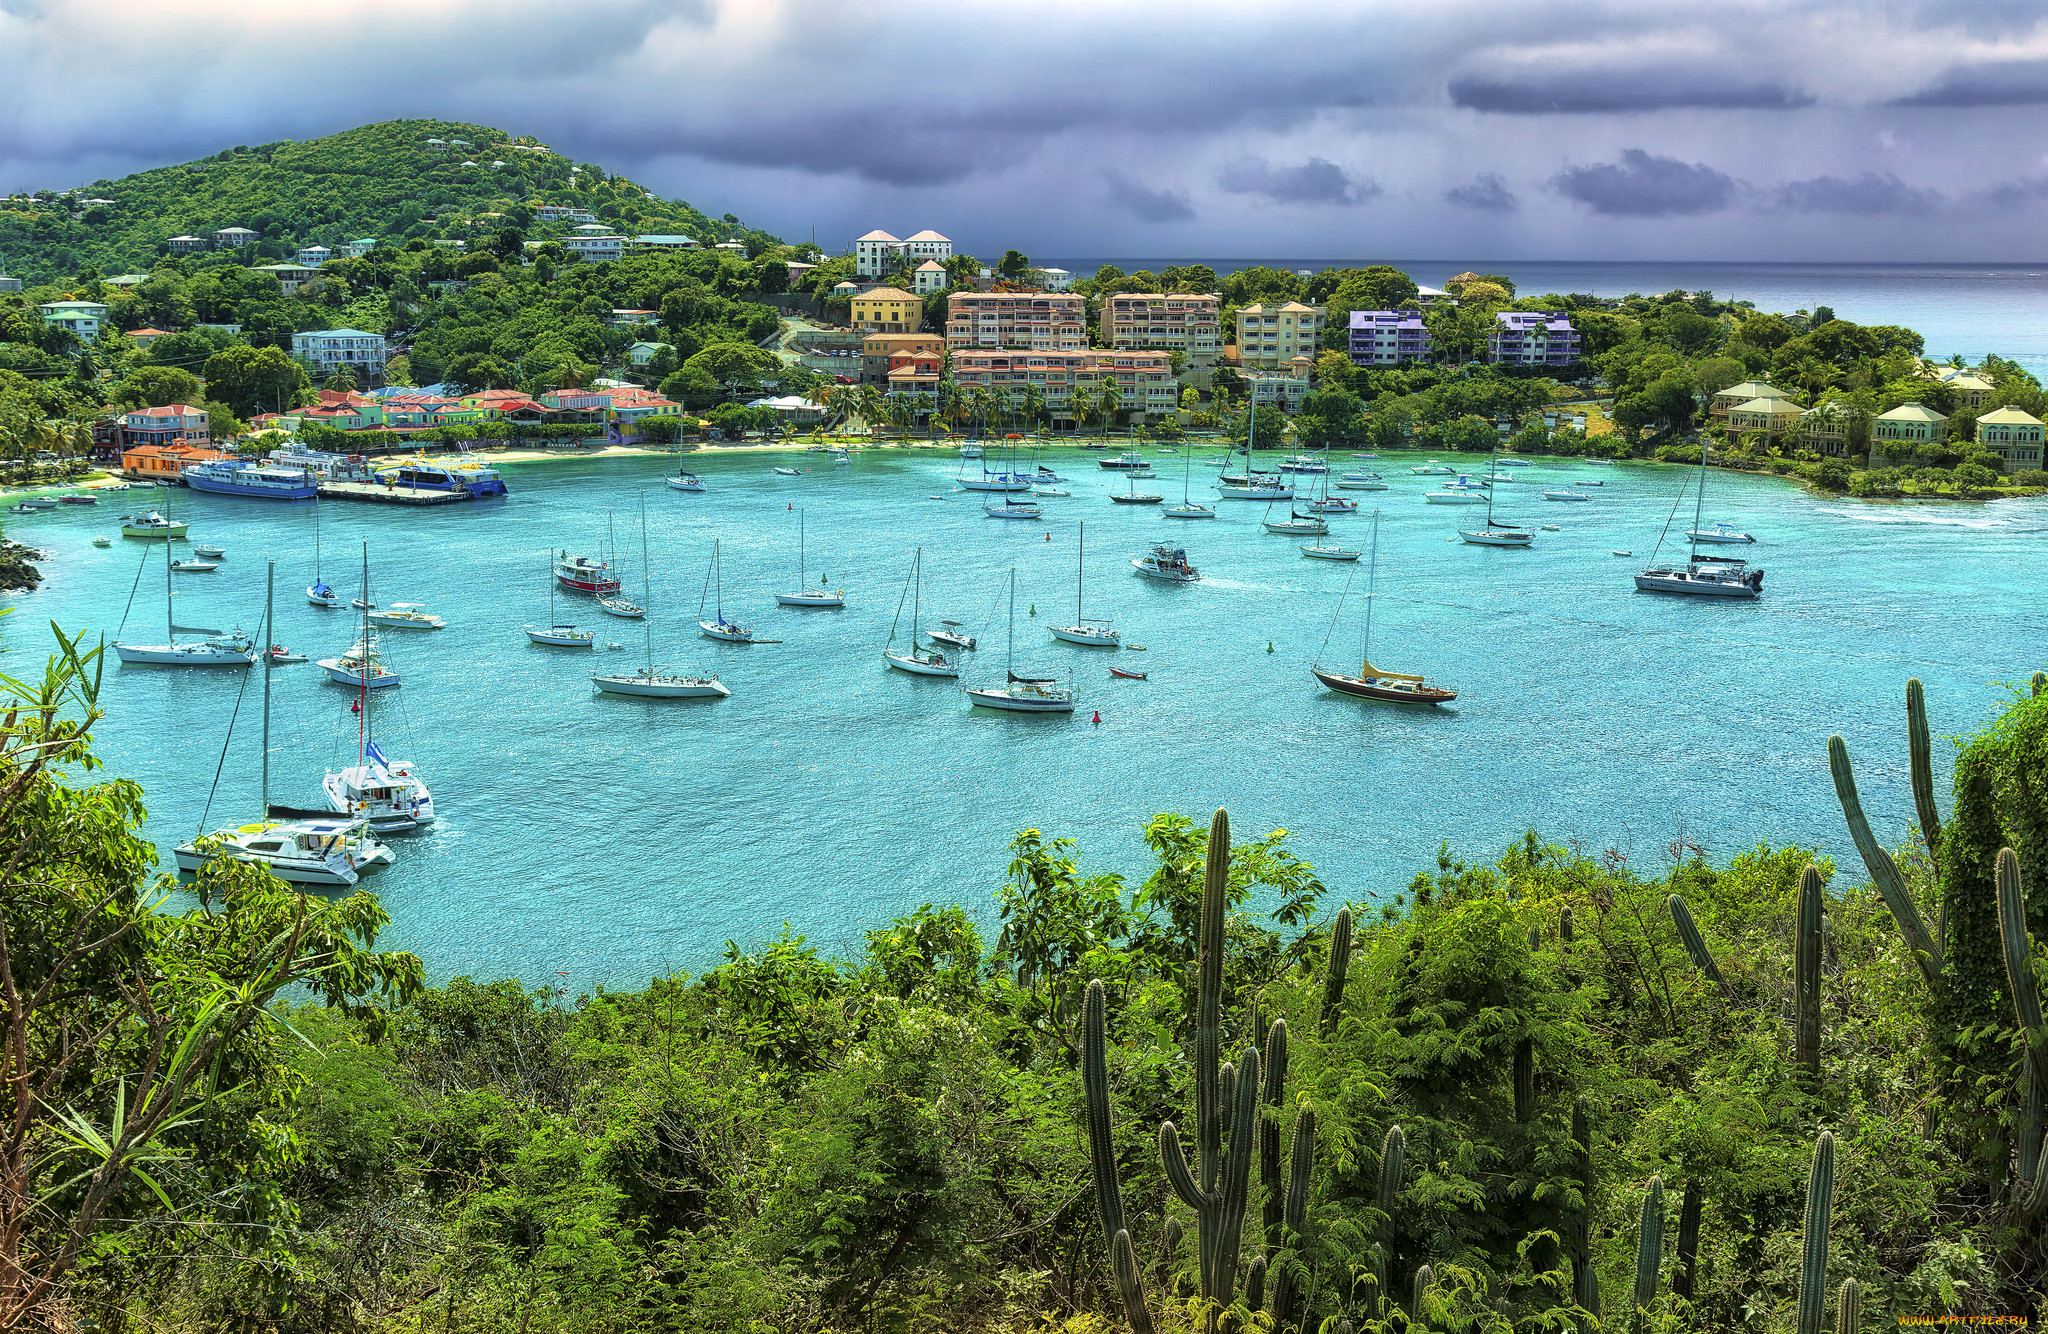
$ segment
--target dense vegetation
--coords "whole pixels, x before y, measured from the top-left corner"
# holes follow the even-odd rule
[[[1916,805],[1866,828],[1846,753],[1833,756],[1836,784],[1873,881],[1768,842],[1716,866],[1682,844],[1657,866],[1526,837],[1492,862],[1465,862],[1446,845],[1401,894],[1344,906],[1279,832],[1245,841],[1163,814],[1144,830],[1154,861],[1141,877],[1081,870],[1079,848],[1031,829],[1015,837],[991,943],[962,907],[934,904],[871,931],[858,958],[829,960],[788,931],[697,976],[578,996],[463,978],[423,990],[418,960],[375,951],[376,901],[299,896],[245,868],[208,872],[191,898],[152,878],[136,785],[90,772],[97,657],[67,644],[45,680],[8,682],[0,789],[0,990],[7,1004],[0,1127],[0,1327],[298,1330],[1191,1330],[1234,1302],[1233,1328],[1510,1331],[1645,1328],[1809,1332],[1846,1300],[1877,1328],[1910,1314],[2039,1314],[2048,1279],[2041,1107],[2048,1043],[2037,1006],[2048,937],[2048,696],[2022,697],[1958,750],[1953,808],[1944,817],[1929,781],[1929,705],[1912,686],[1903,736]]]

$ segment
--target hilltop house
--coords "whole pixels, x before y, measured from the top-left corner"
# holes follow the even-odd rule
[[[929,228],[901,240],[884,231],[871,231],[855,241],[856,275],[865,278],[879,278],[891,271],[900,256],[917,261],[944,261],[952,257],[952,241]]]
[[[1765,382],[1747,381],[1716,392],[1712,397],[1709,406],[1709,415],[1713,417],[1726,417],[1732,409],[1756,399],[1791,399],[1792,395]]]
[[[230,250],[253,244],[260,240],[260,234],[250,229],[241,227],[229,227],[216,230],[212,235],[214,248],[220,250]]]
[[[560,243],[565,251],[579,256],[586,262],[610,262],[619,260],[623,256],[625,243],[624,237],[613,234],[583,234],[563,238]]]
[[[57,301],[38,304],[37,309],[46,323],[70,331],[83,342],[96,342],[110,310],[105,304],[86,301]]]
[[[318,276],[316,270],[297,263],[278,263],[257,267],[253,272],[268,273],[278,281],[284,293],[288,295],[296,291],[300,286]]]
[[[175,255],[190,255],[204,252],[214,248],[213,242],[205,238],[189,235],[171,237],[164,243],[169,253]]]

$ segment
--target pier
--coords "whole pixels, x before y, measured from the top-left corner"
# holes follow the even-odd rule
[[[421,506],[442,505],[469,501],[475,498],[467,489],[447,490],[361,482],[323,481],[318,488],[319,497],[376,503]]]

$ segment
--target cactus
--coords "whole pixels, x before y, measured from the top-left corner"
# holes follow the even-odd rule
[[[1318,1018],[1318,1032],[1325,1036],[1334,1034],[1341,1014],[1341,1004],[1348,973],[1353,931],[1353,920],[1350,907],[1339,909],[1333,928],[1324,982],[1324,992]]]
[[[1411,1322],[1416,1325],[1421,1325],[1424,1320],[1423,1306],[1426,1295],[1434,1282],[1433,1268],[1425,1263],[1414,1274],[1410,1310]]]
[[[1125,1219],[1117,1174],[1109,1100],[1104,1019],[1105,992],[1100,980],[1091,980],[1085,996],[1083,1031],[1082,1077],[1091,1166],[1095,1184],[1098,1214],[1111,1254],[1113,1276],[1130,1323],[1139,1334],[1152,1334],[1153,1328]]]
[[[1700,1186],[1696,1178],[1687,1181],[1682,1200],[1676,1246],[1676,1264],[1671,1285],[1673,1293],[1689,1300],[1694,1297],[1697,1268],[1698,1236],[1703,1201]]]
[[[1535,1119],[1537,1106],[1535,1062],[1532,1039],[1524,1037],[1516,1045],[1512,1060],[1512,1076],[1515,1121],[1527,1124]]]
[[[1995,871],[1999,929],[2007,979],[2015,1014],[2029,1057],[2024,1067],[2030,1070],[2037,1095],[2048,1101],[2048,1028],[2044,1028],[2041,1007],[2031,968],[2023,883],[2016,855],[2011,848],[2002,848],[1996,856]]]
[[[1224,1143],[1228,1143],[1231,1132],[1231,1118],[1235,1108],[1235,1097],[1237,1082],[1237,1065],[1226,1061],[1218,1073],[1219,1094],[1218,1106],[1221,1117],[1221,1133]]]
[[[1134,1250],[1128,1231],[1120,1230],[1115,1233],[1110,1246],[1112,1273],[1130,1321],[1136,1334],[1154,1334],[1154,1326],[1147,1308]]]
[[[1823,898],[1821,877],[1817,868],[1810,865],[1803,871],[1799,888],[1794,947],[1795,971],[1795,1060],[1809,1078],[1817,1079],[1820,1072]]]
[[[1177,1254],[1179,1246],[1184,1234],[1184,1229],[1178,1219],[1169,1217],[1162,1230],[1162,1246],[1161,1257],[1162,1265],[1169,1265],[1173,1256]]]
[[[1569,944],[1573,942],[1575,930],[1575,918],[1573,909],[1567,905],[1561,911],[1559,921],[1559,939],[1564,943]]]
[[[1879,893],[1895,919],[1930,989],[1940,992],[1943,946],[1930,936],[1905,881],[1885,849],[1877,841],[1862,810],[1846,745],[1838,734],[1829,738],[1828,749],[1832,776],[1850,833]]]
[[[1399,1125],[1389,1127],[1383,1142],[1378,1187],[1377,1204],[1384,1217],[1381,1256],[1380,1289],[1385,1294],[1394,1274],[1396,1228],[1394,1221],[1394,1208],[1401,1185],[1405,1162],[1405,1134]]]
[[[2030,695],[2037,698],[2048,691],[2048,672],[2037,671],[2031,676],[2030,687]]]
[[[1268,1265],[1263,1256],[1255,1256],[1246,1264],[1245,1288],[1247,1309],[1253,1312],[1257,1312],[1263,1309],[1265,1283]]]
[[[1941,820],[1935,802],[1931,765],[1931,750],[1923,687],[1917,677],[1907,681],[1906,694],[1911,788],[1922,833],[1931,854],[1938,854],[1941,832]]]
[[[1844,1279],[1839,1291],[1837,1311],[1836,1334],[1858,1334],[1860,1323],[1861,1286],[1856,1279]]]
[[[1573,1303],[1598,1320],[1601,1304],[1597,1274],[1589,1260],[1575,1259],[1573,1275]]]
[[[1527,943],[1529,950],[1533,953],[1538,951],[1542,948],[1543,940],[1541,930],[1532,924],[1527,931]]]
[[[1284,1208],[1283,1221],[1294,1245],[1299,1246],[1307,1230],[1308,1195],[1313,1167],[1316,1116],[1312,1109],[1303,1109],[1297,1117],[1289,1147],[1289,1165]],[[1292,1267],[1282,1270],[1275,1280],[1273,1310],[1276,1326],[1283,1325],[1293,1316],[1296,1288]]]
[[[1279,1229],[1284,1215],[1286,1185],[1282,1178],[1280,1116],[1284,1101],[1284,1083],[1288,1057],[1288,1031],[1284,1020],[1275,1020],[1267,1035],[1263,1076],[1265,1113],[1261,1116],[1258,1131],[1258,1147],[1261,1183],[1264,1194],[1262,1221],[1265,1244],[1270,1254],[1283,1245]]]
[[[1581,1207],[1573,1223],[1571,1241],[1572,1257],[1582,1277],[1590,1275],[1590,1233],[1592,1209],[1593,1179],[1590,1124],[1587,1099],[1581,1094],[1575,1101],[1572,1115],[1571,1134],[1575,1147],[1573,1173],[1581,1195]],[[1581,1300],[1580,1305],[1597,1314],[1597,1308]]]
[[[1655,1303],[1662,1256],[1662,1241],[1664,1222],[1664,1192],[1661,1178],[1652,1176],[1646,1193],[1639,1222],[1638,1246],[1632,1302],[1637,1318]]]
[[[1808,1185],[1797,1310],[1797,1334],[1821,1334],[1826,1294],[1825,1285],[1829,1232],[1835,1177],[1833,1135],[1823,1130],[1817,1141]]]
[[[1734,994],[1720,972],[1682,896],[1674,893],[1667,897],[1667,905],[1684,947],[1700,971],[1716,984],[1724,998],[1732,1002]]]

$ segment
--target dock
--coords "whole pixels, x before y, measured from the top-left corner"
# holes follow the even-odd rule
[[[443,490],[377,483],[324,481],[319,484],[318,493],[321,498],[416,506],[442,505],[469,501],[475,498],[468,490]]]

